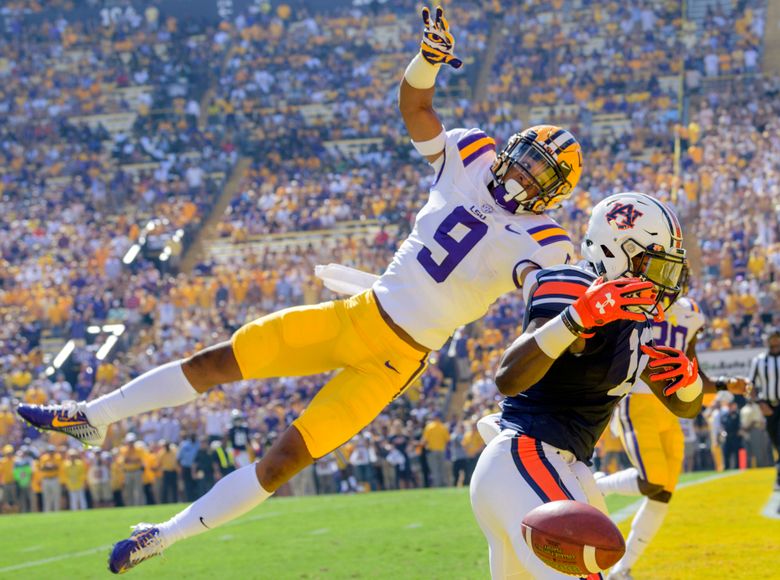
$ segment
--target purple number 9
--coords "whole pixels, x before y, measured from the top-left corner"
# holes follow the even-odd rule
[[[430,249],[425,247],[420,250],[417,256],[418,261],[437,283],[443,282],[474,247],[486,234],[489,227],[469,212],[462,206],[458,206],[444,219],[434,234],[433,239],[448,253],[439,264],[434,260]],[[451,232],[459,224],[465,226],[469,231],[459,239],[452,237]]]

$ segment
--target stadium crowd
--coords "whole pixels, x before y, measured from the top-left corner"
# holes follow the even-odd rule
[[[51,509],[191,500],[233,467],[233,451],[257,457],[324,383],[324,377],[247,382],[215,390],[195,404],[125,421],[112,428],[103,451],[79,451],[64,440],[25,429],[13,418],[11,399],[36,403],[90,397],[112,390],[145,370],[226,338],[244,321],[282,307],[330,298],[313,274],[315,264],[336,262],[380,273],[407,232],[427,190],[431,174],[410,146],[395,108],[397,78],[420,37],[414,2],[397,2],[376,14],[347,10],[325,14],[266,9],[206,28],[150,12],[111,24],[60,21],[0,38],[4,82],[0,90],[0,154],[5,162],[0,179],[0,415],[0,480],[6,509]],[[761,2],[743,0],[729,15],[715,10],[699,23],[684,21],[660,1],[598,7],[587,1],[561,0],[506,6],[500,23],[492,18],[494,3],[462,2],[449,13],[473,83],[491,41],[498,46],[484,103],[444,91],[446,126],[480,126],[502,142],[521,125],[549,119],[568,123],[584,145],[587,165],[581,187],[556,217],[578,240],[592,203],[617,190],[637,189],[674,202],[701,249],[692,291],[710,320],[698,350],[760,345],[763,330],[780,322],[780,258],[777,95],[780,81],[764,77],[714,84],[721,74],[754,74],[760,61],[764,16]],[[491,375],[502,350],[518,332],[524,309],[519,295],[501,298],[483,321],[461,330],[432,360],[418,387],[396,402],[360,436],[295,479],[285,493],[349,491],[466,483],[482,445],[474,421],[498,407]],[[689,467],[736,466],[734,452],[761,422],[745,404],[734,419],[733,403],[721,398],[685,430],[691,434]],[[208,257],[186,276],[158,259],[166,244],[177,255],[210,212],[227,175],[241,154],[252,160],[217,227],[217,236],[240,249],[225,261]],[[344,222],[367,220],[382,224],[374,238],[340,237],[337,242],[294,245],[256,243],[271,234],[330,229]],[[124,324],[128,329],[113,357],[98,359],[99,337],[87,329],[100,324]],[[77,348],[66,366],[48,374],[44,345],[71,340]],[[688,125],[681,126],[678,74],[684,74],[690,109]],[[610,465],[619,453],[607,436],[598,459]],[[674,138],[682,144],[681,175],[674,175]],[[525,50],[501,51],[521,31]],[[143,247],[138,259],[122,262],[133,243]],[[246,426],[247,442],[237,444],[230,431]],[[549,43],[538,42],[554,21],[558,31]],[[443,84],[457,86],[459,76],[445,74]],[[179,228],[189,235],[172,242]]]

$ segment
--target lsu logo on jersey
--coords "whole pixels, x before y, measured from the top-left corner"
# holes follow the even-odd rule
[[[616,203],[605,216],[608,223],[614,223],[618,229],[623,230],[633,228],[637,219],[643,215],[643,212],[635,209],[633,204],[628,204]]]

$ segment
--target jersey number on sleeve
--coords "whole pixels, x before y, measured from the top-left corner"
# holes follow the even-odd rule
[[[469,212],[462,206],[458,206],[444,219],[435,232],[433,238],[445,252],[443,256],[440,249],[435,248],[438,260],[434,258],[434,252],[427,247],[422,248],[417,255],[417,260],[431,277],[438,283],[443,282],[474,247],[488,233],[488,226]]]

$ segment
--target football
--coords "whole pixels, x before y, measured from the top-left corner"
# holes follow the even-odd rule
[[[625,553],[625,543],[622,534],[608,516],[589,504],[571,500],[561,500],[544,504],[530,511],[522,521],[522,530],[524,539],[534,552],[544,563],[558,571],[568,575],[580,577],[599,572],[613,566]]]

